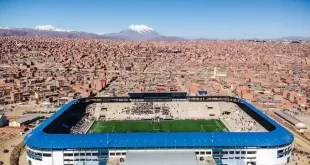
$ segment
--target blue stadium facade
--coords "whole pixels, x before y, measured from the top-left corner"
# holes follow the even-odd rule
[[[177,93],[157,94],[143,93],[129,94],[129,97],[84,98],[72,101],[65,105],[53,115],[45,121],[28,135],[24,139],[27,149],[28,159],[29,163],[34,165],[47,164],[55,165],[62,164],[68,165],[75,164],[80,165],[86,162],[90,165],[95,164],[105,164],[107,159],[114,156],[126,159],[126,154],[128,151],[145,150],[161,150],[165,151],[176,150],[186,150],[195,152],[197,156],[212,156],[217,164],[228,164],[232,163],[237,164],[284,164],[288,163],[290,156],[291,146],[294,139],[293,135],[283,127],[246,101],[242,99],[228,96],[186,96],[186,93]],[[133,101],[188,101],[211,102],[222,101],[233,102],[240,105],[246,112],[268,130],[268,132],[206,132],[184,133],[121,133],[99,134],[70,134],[66,128],[61,128],[62,122],[72,120],[69,116],[79,110],[83,113],[83,108],[84,104],[110,102],[108,103],[129,102]],[[70,122],[64,123],[70,126]]]

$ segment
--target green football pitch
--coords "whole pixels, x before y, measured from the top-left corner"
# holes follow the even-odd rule
[[[93,124],[87,133],[116,133],[139,132],[225,132],[229,131],[223,123],[219,120],[162,120],[158,122],[154,121],[148,121],[144,120],[136,121],[129,120],[127,121],[98,121]]]

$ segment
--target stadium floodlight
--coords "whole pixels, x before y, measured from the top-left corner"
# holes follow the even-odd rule
[[[75,141],[73,141],[73,161],[75,164],[75,150],[76,152],[75,145]]]
[[[136,147],[137,143],[136,145],[137,141],[136,139],[135,142],[135,149],[137,149],[137,145]]]
[[[176,148],[176,139],[175,141],[175,150]]]
[[[205,143],[205,151],[207,148],[207,141],[205,140],[204,139]]]
[[[109,135],[108,137],[109,133],[107,133],[107,145],[109,145]]]
[[[54,164],[53,152],[51,152],[51,154],[52,160],[52,164]],[[53,145],[54,141],[52,141],[51,144],[51,151],[53,150]]]
[[[114,144],[114,149],[116,152],[117,144],[116,146],[117,142],[115,139]]]
[[[93,149],[94,147],[93,146],[94,142],[93,140],[91,145]],[[90,150],[91,152],[91,156],[93,156],[93,152],[94,151]]]

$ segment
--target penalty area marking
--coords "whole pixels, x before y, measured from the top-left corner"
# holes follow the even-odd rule
[[[222,131],[226,132],[228,131],[224,128],[223,127],[220,123],[218,123],[217,119],[215,122],[217,126],[221,128]]]
[[[208,127],[207,128],[218,126],[216,125],[208,124],[210,125],[201,125],[201,128],[203,132],[208,132],[206,131],[205,131],[204,127]]]
[[[112,128],[111,131],[107,131],[112,133],[113,131],[114,133],[115,127],[115,126],[99,126],[95,127],[94,131],[99,132],[105,132],[100,130],[105,130],[106,128]],[[108,130],[109,130],[110,129],[108,129]]]

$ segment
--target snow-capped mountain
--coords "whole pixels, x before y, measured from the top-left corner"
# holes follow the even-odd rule
[[[185,40],[185,39],[177,37],[163,36],[156,32],[155,29],[152,28],[145,25],[130,25],[127,29],[123,30],[118,33],[111,33],[102,35],[102,36],[115,38],[123,40],[134,40],[138,41],[149,40],[170,40],[168,41],[177,40]]]
[[[35,28],[0,28],[0,37],[3,36],[24,36],[35,37],[33,36],[40,37],[50,37],[69,38],[105,38],[100,35],[92,33],[81,32],[77,31],[73,31],[60,29],[49,26],[38,26]],[[106,38],[109,39],[111,38]]]
[[[145,25],[130,25],[128,28],[128,29],[139,33],[142,34],[146,33],[155,32],[155,31],[154,29],[149,27]]]
[[[35,29],[38,30],[54,31],[65,32],[70,32],[73,30],[69,30],[61,29],[57,28],[51,25],[42,25],[40,26],[36,26]]]

